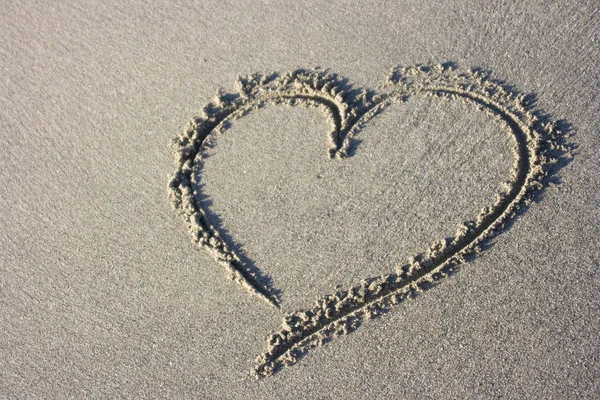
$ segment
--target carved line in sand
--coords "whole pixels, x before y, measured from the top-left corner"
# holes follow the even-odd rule
[[[342,159],[348,156],[355,137],[365,123],[392,104],[402,102],[415,95],[461,99],[484,111],[504,125],[514,140],[515,161],[512,174],[489,206],[483,209],[477,219],[460,225],[455,237],[438,241],[424,253],[411,258],[393,273],[361,281],[356,287],[319,298],[311,309],[298,311],[284,317],[281,328],[269,336],[264,353],[258,357],[253,374],[257,378],[269,376],[284,366],[293,364],[309,349],[329,341],[333,338],[353,331],[364,321],[385,312],[389,307],[415,295],[450,274],[471,255],[479,251],[483,243],[503,230],[520,209],[531,202],[531,194],[543,187],[543,179],[558,160],[554,155],[567,154],[568,150],[562,143],[564,135],[553,122],[545,122],[527,100],[528,96],[512,91],[479,70],[461,71],[449,64],[394,69],[378,95],[365,90],[350,93],[343,90],[343,80],[335,74],[314,70],[300,70],[280,76],[257,74],[239,78],[237,84],[238,94],[226,94],[219,91],[215,100],[204,108],[202,116],[194,119],[184,133],[172,143],[178,167],[169,184],[169,195],[174,207],[184,217],[193,240],[212,254],[215,259],[229,271],[230,277],[278,308],[278,299],[259,272],[248,268],[236,253],[226,246],[216,229],[208,223],[204,212],[196,199],[199,173],[202,165],[202,148],[212,136],[222,133],[232,121],[269,103],[320,107],[331,124],[329,135],[329,157]]]

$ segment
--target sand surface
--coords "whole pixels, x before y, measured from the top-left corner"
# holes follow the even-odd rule
[[[0,128],[0,398],[345,398],[597,398],[600,394],[600,239],[600,6],[594,1],[555,3],[528,1],[499,5],[455,0],[443,7],[431,1],[353,5],[322,1],[305,6],[290,2],[208,3],[171,5],[92,1],[75,6],[58,2],[6,4],[0,19]],[[386,274],[439,239],[453,236],[459,223],[476,218],[481,208],[491,204],[501,182],[509,178],[514,164],[513,144],[503,125],[471,105],[451,99],[416,97],[390,107],[362,128],[355,155],[342,161],[327,158],[329,124],[320,109],[270,104],[237,120],[204,151],[201,204],[238,254],[266,277],[279,296],[280,311],[227,278],[225,270],[191,240],[187,228],[171,207],[166,186],[176,168],[170,144],[222,87],[233,92],[237,75],[320,67],[347,78],[348,87],[379,89],[394,66],[452,61],[462,68],[483,67],[520,93],[536,93],[535,107],[571,128],[572,160],[563,164],[544,194],[473,260],[434,287],[323,346],[310,350],[302,360],[258,381],[250,373],[271,332],[280,328],[283,315],[310,307],[318,297],[357,285],[364,278]]]

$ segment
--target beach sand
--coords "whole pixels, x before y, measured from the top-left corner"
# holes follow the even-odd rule
[[[0,396],[8,398],[345,398],[597,398],[600,394],[600,280],[596,274],[600,265],[600,98],[600,7],[593,1],[548,4],[530,0],[499,5],[456,0],[443,6],[427,1],[398,4],[313,2],[181,3],[176,5],[89,1],[85,5],[8,3],[0,18],[1,111],[0,160]],[[273,296],[279,309],[228,278],[226,270],[195,242],[169,200],[169,182],[176,170],[171,143],[222,89],[235,94],[237,76],[317,68],[340,75],[344,88],[386,91],[382,87],[394,67],[450,62],[463,71],[480,66],[515,92],[536,94],[533,107],[567,131],[570,156],[562,159],[544,190],[473,258],[432,288],[394,306],[378,318],[363,321],[358,329],[307,351],[303,357],[272,375],[257,379],[252,373],[271,333],[280,330],[284,315],[310,308],[321,296],[355,287],[365,278],[389,274],[440,239],[454,237],[459,223],[476,218],[483,207],[494,205],[494,197],[515,166],[514,142],[506,126],[470,104],[451,98],[413,96],[390,106],[360,129],[352,155],[343,160],[329,159],[331,122],[321,108],[267,104],[234,121],[202,151],[201,192],[194,197],[224,241]]]

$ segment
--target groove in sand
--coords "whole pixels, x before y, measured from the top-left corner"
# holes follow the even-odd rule
[[[410,96],[421,95],[462,99],[485,111],[505,126],[515,142],[515,160],[513,174],[490,206],[485,208],[475,220],[461,224],[454,239],[438,241],[424,253],[412,258],[394,273],[364,280],[354,287],[318,299],[312,308],[285,316],[280,330],[271,334],[264,352],[258,359],[253,375],[259,378],[269,376],[284,366],[295,363],[307,350],[356,329],[362,321],[379,315],[390,307],[426,288],[448,275],[471,254],[477,253],[482,244],[503,230],[519,209],[530,202],[531,193],[543,187],[543,179],[556,159],[551,154],[569,152],[562,144],[562,135],[555,123],[545,122],[527,101],[527,96],[515,92],[477,70],[459,71],[454,66],[447,64],[394,69],[379,95],[364,90],[350,93],[344,90],[341,77],[323,71],[300,70],[284,75],[253,75],[238,79],[238,94],[218,93],[215,101],[204,108],[202,117],[194,119],[188,128],[173,144],[178,167],[169,184],[169,193],[173,206],[180,212],[187,224],[193,240],[206,250],[229,271],[231,277],[253,293],[279,308],[278,298],[261,273],[247,267],[235,252],[226,246],[215,228],[208,224],[204,212],[196,200],[197,192],[195,188],[202,163],[201,148],[210,141],[211,136],[221,134],[231,122],[268,103],[321,107],[331,123],[329,156],[342,159],[348,156],[354,137],[367,122],[393,104],[406,101]]]

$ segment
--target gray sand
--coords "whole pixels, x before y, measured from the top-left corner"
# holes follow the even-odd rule
[[[162,7],[146,4],[8,5],[0,18],[2,76],[1,149],[0,394],[9,398],[52,397],[338,398],[425,397],[596,398],[600,393],[599,309],[600,223],[599,62],[600,7],[590,1],[567,5],[522,2],[496,7],[456,1],[446,8],[421,2],[399,6],[366,4],[357,10],[345,4],[298,5],[250,3],[237,8],[219,3]],[[357,153],[341,163],[326,157],[331,126],[320,110],[270,105],[233,122],[207,151],[202,173],[204,203],[236,245],[234,249],[272,279],[281,310],[255,298],[227,278],[223,268],[190,240],[185,227],[170,207],[165,187],[174,168],[169,144],[222,86],[230,91],[237,75],[320,66],[347,78],[354,87],[378,88],[395,65],[447,62],[488,68],[519,92],[537,94],[536,108],[573,125],[574,161],[564,166],[542,196],[483,252],[432,289],[391,308],[388,313],[308,353],[299,362],[257,382],[250,374],[270,332],[279,329],[283,314],[310,307],[318,297],[360,284],[362,278],[387,274],[442,237],[453,237],[459,222],[475,218],[483,206],[492,204],[500,182],[510,177],[514,155],[506,129],[484,113],[458,101],[416,97],[388,109],[362,129]]]

